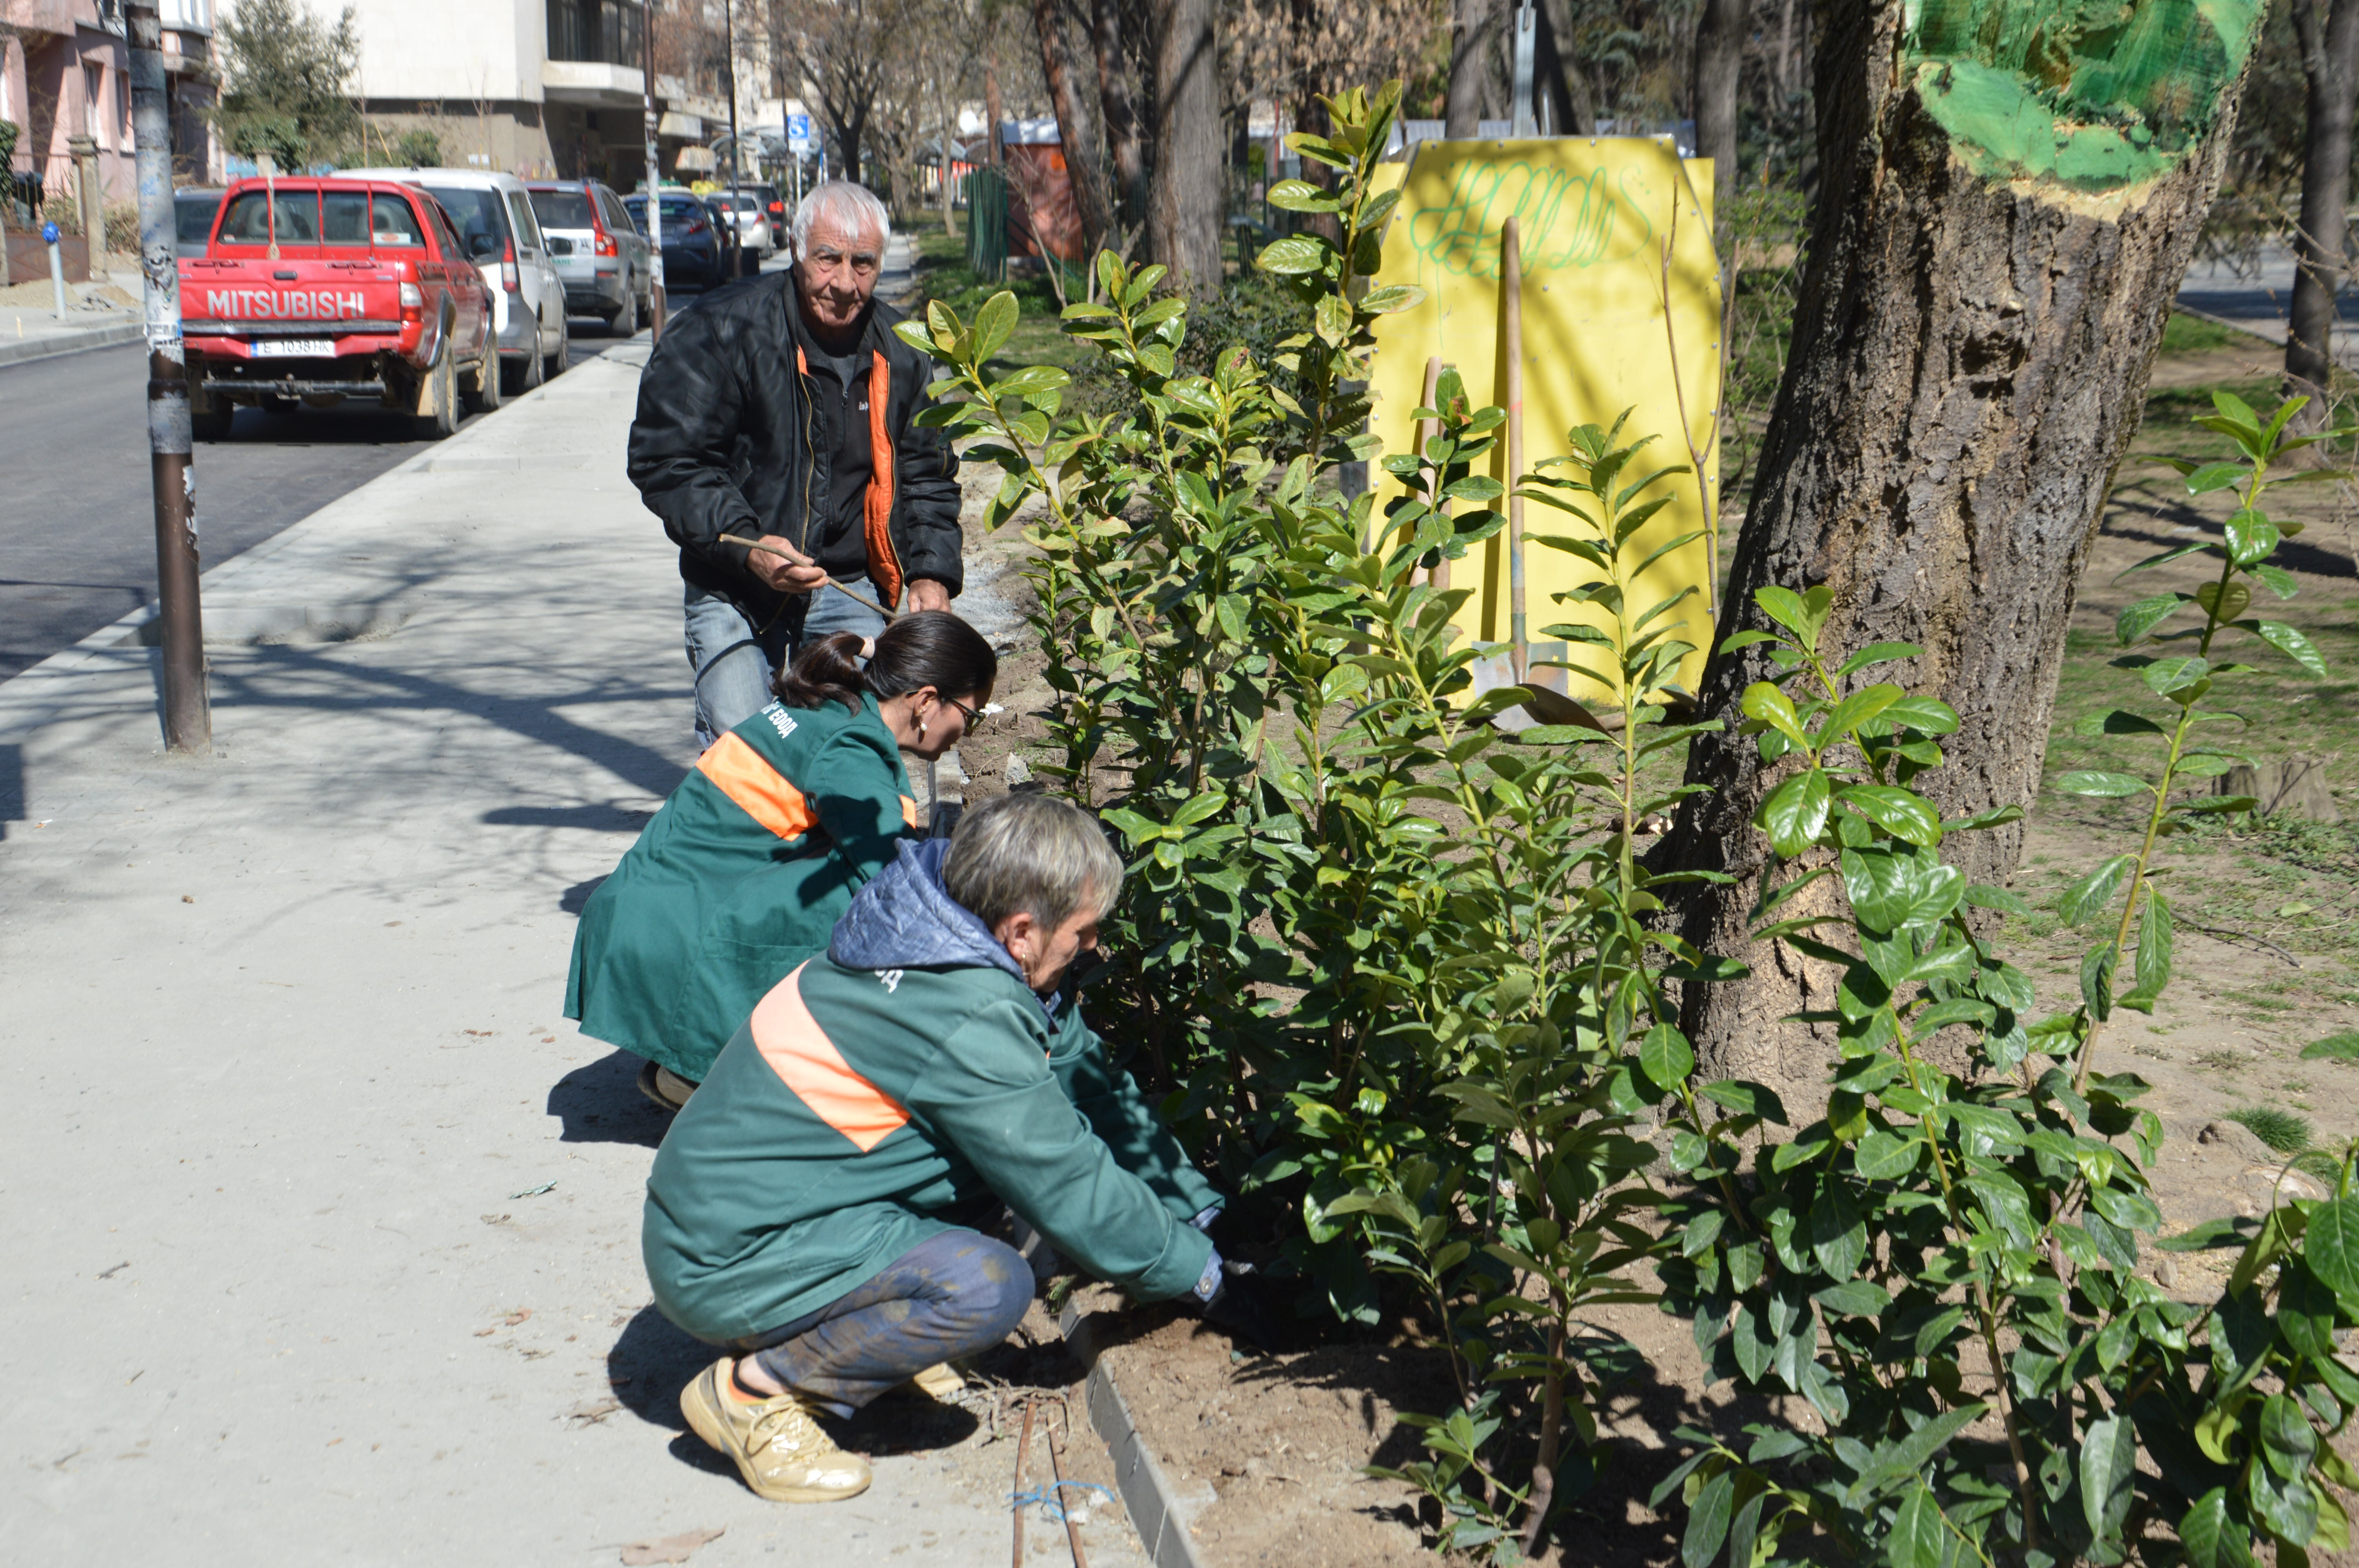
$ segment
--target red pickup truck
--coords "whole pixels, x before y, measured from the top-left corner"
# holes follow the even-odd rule
[[[348,398],[369,398],[412,417],[419,438],[437,439],[456,428],[460,402],[479,412],[499,406],[500,382],[489,287],[436,200],[414,187],[382,180],[281,178],[242,181],[226,191],[202,257],[179,261],[194,433],[204,440],[227,438],[235,405],[330,408]]]

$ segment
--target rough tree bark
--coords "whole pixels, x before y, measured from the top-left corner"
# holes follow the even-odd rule
[[[1451,51],[1446,99],[1445,135],[1451,140],[1466,140],[1477,137],[1486,84],[1493,74],[1505,0],[1456,0],[1451,28]]]
[[[1153,258],[1170,268],[1173,286],[1203,298],[1217,295],[1223,285],[1223,172],[1216,29],[1219,0],[1167,0],[1162,8],[1156,71],[1157,156],[1148,221],[1148,247]]]
[[[2317,397],[2321,413],[2331,375],[2336,295],[2343,279],[2353,146],[2354,92],[2359,92],[2359,0],[2288,0],[2306,81],[2307,116],[2298,256],[2284,367],[2288,392]]]
[[[1084,264],[1090,265],[1111,226],[1107,200],[1096,151],[1096,134],[1090,117],[1089,95],[1075,89],[1063,30],[1060,0],[1033,0],[1032,12],[1045,78],[1057,124],[1066,169],[1082,233]]]
[[[2109,35],[2031,25],[2056,13],[2044,0],[1919,0],[1911,36],[1890,0],[1828,0],[1816,17],[1821,188],[1789,360],[1771,419],[1714,641],[1766,623],[1752,597],[1764,585],[1833,590],[1827,642],[1836,656],[1875,641],[1910,642],[1927,650],[1892,677],[1948,701],[1962,717],[1944,765],[1921,780],[1951,816],[2034,799],[2052,708],[2063,637],[2104,493],[2139,418],[2151,360],[2220,171],[2259,9],[2136,0],[2130,23]],[[1693,745],[1686,778],[1706,791],[1685,801],[1658,856],[1665,868],[1719,870],[1734,882],[1696,889],[1678,915],[1689,937],[1752,967],[1746,980],[1686,989],[1682,1022],[1711,1072],[1798,1084],[1821,1080],[1824,1048],[1788,1014],[1832,1005],[1832,975],[1746,936],[1768,849],[1753,814],[1788,764],[1763,767],[1752,740],[1737,734],[1741,693],[1770,670],[1758,646],[1710,660],[1699,694],[1701,710],[1727,726]],[[1943,852],[1975,882],[2005,883],[2020,849],[2019,828],[1953,835]],[[2140,109],[2143,146],[2071,94],[2084,70],[2107,100]],[[2033,40],[2038,61],[1993,52],[1991,39]],[[1823,912],[1842,896],[1831,877],[1812,885]],[[2183,17],[2165,48],[2145,23]]]
[[[1734,188],[1737,176],[1737,116],[1740,77],[1748,22],[1748,0],[1704,0],[1698,13],[1690,82],[1698,155],[1714,160],[1714,190],[1723,195]]]
[[[1565,51],[1556,13],[1567,0],[1543,0],[1536,8],[1535,44],[1535,69],[1540,83],[1549,96],[1557,135],[1588,135],[1593,134],[1597,114],[1588,77]]]
[[[1129,73],[1121,35],[1121,0],[1093,0],[1093,36],[1098,70],[1103,116],[1115,180],[1113,200],[1114,222],[1126,229],[1139,225],[1147,204],[1145,154],[1139,121],[1130,92]]]

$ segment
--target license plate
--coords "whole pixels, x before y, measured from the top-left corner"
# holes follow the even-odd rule
[[[328,340],[272,339],[256,341],[253,346],[254,357],[333,357],[335,351],[334,341]]]

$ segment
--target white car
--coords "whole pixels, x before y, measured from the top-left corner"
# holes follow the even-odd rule
[[[743,250],[763,257],[770,256],[776,250],[776,241],[766,214],[756,196],[742,191],[734,196],[726,189],[714,191],[702,199],[717,220],[734,222]]]
[[[386,168],[341,171],[340,177],[396,180],[421,188],[446,210],[469,254],[493,291],[495,331],[502,361],[504,391],[527,392],[567,368],[569,346],[565,287],[535,214],[527,187],[513,175],[480,169]]]

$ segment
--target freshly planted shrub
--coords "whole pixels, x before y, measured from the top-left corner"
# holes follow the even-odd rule
[[[1664,1487],[1687,1496],[1686,1563],[1764,1564],[1796,1530],[1906,1568],[2006,1558],[2038,1564],[2180,1552],[2199,1568],[2243,1568],[2270,1546],[2280,1563],[2345,1545],[2349,1525],[2332,1488],[2359,1480],[2328,1442],[2359,1406],[2359,1379],[2335,1356],[2336,1334],[2359,1323],[2359,1199],[2352,1195],[2353,1147],[2321,1166],[2335,1195],[2274,1208],[2246,1244],[2223,1296],[2208,1307],[2171,1301],[2137,1271],[2141,1241],[2161,1223],[2144,1173],[2162,1138],[2136,1076],[2093,1073],[2093,1048],[2115,1006],[2149,1010],[2170,977],[2170,908],[2154,889],[2153,849],[2201,813],[2249,808],[2232,798],[2180,794],[2181,781],[2224,772],[2228,754],[2194,743],[2213,684],[2246,667],[2212,662],[2223,636],[2238,633],[2314,667],[2316,652],[2291,628],[2245,618],[2251,579],[2289,594],[2292,579],[2267,562],[2282,533],[2259,510],[2270,461],[2303,441],[2226,398],[2211,422],[2245,454],[2237,464],[2181,465],[2195,493],[2243,486],[2223,545],[2208,547],[2223,569],[2202,590],[2158,596],[2122,613],[2122,660],[2168,708],[2159,719],[2123,709],[2100,717],[2101,732],[2159,741],[2166,755],[2155,780],[2094,770],[2064,775],[2060,789],[2106,798],[2150,796],[2142,842],[2067,890],[2063,918],[2107,927],[2082,962],[2079,1008],[2033,1022],[2030,982],[1974,934],[1964,907],[2020,908],[2004,891],[1969,886],[1937,853],[1946,834],[1990,827],[2012,812],[1947,822],[1913,786],[1956,721],[1942,705],[1860,675],[1916,655],[1907,645],[1873,646],[1832,667],[1818,645],[1829,604],[1823,590],[1762,589],[1781,675],[1747,691],[1743,707],[1767,761],[1793,763],[1757,819],[1777,856],[1760,931],[1843,971],[1833,1008],[1804,1017],[1832,1030],[1839,1046],[1826,1116],[1792,1134],[1745,1140],[1788,1120],[1769,1091],[1746,1085],[1679,1086],[1687,1116],[1672,1141],[1672,1166],[1694,1184],[1666,1210],[1680,1255],[1663,1268],[1668,1301],[1690,1314],[1714,1375],[1802,1396],[1824,1421],[1824,1433],[1756,1425],[1744,1444],[1690,1432],[1701,1448]],[[1797,892],[1837,878],[1848,915],[1778,918]],[[2224,1221],[2150,1246],[2184,1250],[2224,1239]],[[2156,633],[2189,605],[2201,626]]]

